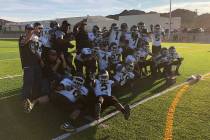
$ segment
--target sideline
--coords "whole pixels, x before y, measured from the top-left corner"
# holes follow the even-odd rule
[[[0,98],[0,101],[13,97],[20,95],[20,93],[16,93],[18,94],[15,94],[7,96]]]
[[[82,126],[76,129],[76,132],[72,133],[65,133],[55,138],[52,138],[52,140],[63,140],[68,138],[72,135],[79,133],[89,128],[97,125],[115,116],[119,113],[121,112],[118,111],[116,111],[102,118],[97,121],[94,121],[88,124]],[[146,102],[163,95],[169,92],[169,91],[173,91],[173,90],[178,88],[195,81],[195,79],[192,79],[188,81],[178,85],[172,87],[168,89],[154,95],[138,102],[133,104],[132,106],[131,104],[131,109],[132,109],[144,103],[146,103]]]
[[[0,62],[7,61],[20,60],[20,58],[15,58],[11,59],[0,59]]]
[[[8,75],[4,77],[0,77],[0,80],[8,79],[12,79],[17,77],[21,77],[23,75],[14,75],[10,76],[12,75]]]

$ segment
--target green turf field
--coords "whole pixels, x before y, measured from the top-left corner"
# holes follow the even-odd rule
[[[85,139],[83,140],[102,139],[110,140],[117,139],[163,139],[167,111],[175,95],[175,91],[174,91],[144,104],[133,110],[131,118],[129,122],[124,121],[121,115],[118,116],[106,122],[110,126],[106,128],[95,127],[73,137],[73,139]],[[51,104],[41,105],[33,110],[32,114],[24,114],[21,107],[20,96],[15,96],[7,99],[0,100],[0,111],[1,109],[0,120],[1,128],[0,135],[0,139],[5,139],[9,140],[18,139],[25,140],[32,139],[47,140],[64,133],[58,129],[61,124],[67,116],[55,108]],[[210,128],[209,120],[210,112],[209,94],[210,88],[210,80],[202,81],[196,85],[190,88],[190,90],[182,97],[181,101],[176,110],[174,124],[174,139],[210,139],[210,134],[209,136]],[[0,41],[0,94],[0,98],[10,96],[8,95],[20,94],[22,82],[22,77],[17,77],[9,79],[1,79],[3,77],[18,75],[22,74],[17,44],[17,41]],[[165,43],[162,45],[167,47],[172,45],[176,46],[177,50],[185,59],[181,69],[181,75],[177,80],[177,84],[182,82],[190,75],[199,73],[202,74],[210,72],[210,44],[171,43]],[[127,89],[121,89],[119,93],[115,93],[122,103],[133,103],[137,101],[151,96],[167,88],[164,84],[164,80],[155,81],[152,79],[148,79],[144,80],[138,80],[135,84],[135,89],[131,92]]]

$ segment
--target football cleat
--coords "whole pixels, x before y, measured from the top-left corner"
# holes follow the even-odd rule
[[[130,116],[130,111],[131,109],[129,105],[125,105],[124,109],[125,107],[125,111],[124,116],[125,120],[128,120]]]
[[[68,132],[72,132],[71,133],[76,131],[75,127],[70,123],[72,122],[66,122],[60,126],[60,129]]]

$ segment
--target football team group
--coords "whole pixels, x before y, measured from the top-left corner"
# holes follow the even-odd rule
[[[25,113],[30,113],[37,104],[50,102],[63,111],[69,113],[69,118],[65,123],[61,125],[61,129],[67,131],[71,132],[75,131],[75,127],[74,122],[78,119],[84,118],[84,116],[90,116],[94,120],[99,120],[102,112],[110,106],[114,106],[117,110],[121,111],[127,121],[130,115],[130,105],[122,105],[114,95],[123,85],[131,90],[135,88],[134,82],[138,79],[151,77],[155,79],[164,78],[168,81],[173,81],[173,77],[179,75],[179,68],[183,60],[176,51],[174,45],[169,48],[161,47],[161,43],[165,36],[160,25],[150,25],[150,31],[148,31],[145,24],[141,22],[129,28],[126,23],[122,23],[119,28],[114,22],[108,30],[105,28],[101,29],[96,25],[92,27],[92,31],[87,31],[87,18],[74,25],[73,30],[67,21],[63,21],[61,27],[56,21],[52,21],[47,28],[37,22],[32,25],[29,24],[25,26],[25,34],[20,36],[19,43],[20,56],[23,70],[23,87],[22,92],[23,106]],[[150,51],[149,41],[152,40],[152,51]],[[76,47],[76,51],[69,52],[69,49]],[[72,41],[76,41],[76,45],[72,45]]]

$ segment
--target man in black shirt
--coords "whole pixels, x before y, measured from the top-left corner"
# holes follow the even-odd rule
[[[76,71],[80,73],[83,73],[83,67],[86,67],[86,81],[89,81],[92,74],[95,74],[96,70],[96,59],[90,55],[93,55],[90,53],[88,53],[88,58],[86,60],[82,60],[81,57],[81,56],[85,55],[81,52],[85,49],[88,50],[89,48],[90,52],[93,47],[91,41],[89,40],[88,33],[85,28],[87,24],[86,25],[87,19],[84,19],[75,25],[73,31],[75,37],[76,43],[76,54],[77,54],[75,59]]]
[[[40,23],[35,23],[34,26],[29,24],[25,26],[25,35],[21,35],[20,39],[19,40],[19,46],[21,62],[23,70],[23,86],[22,93],[24,104],[24,108],[25,106],[25,102],[26,104],[29,99],[35,98],[36,94],[40,92],[41,87],[40,83],[41,75],[41,70],[39,62],[40,60],[40,56],[38,52],[38,36],[40,32],[42,27]]]
[[[92,48],[92,45],[88,37],[88,33],[87,32],[85,29],[85,28],[87,24],[86,21],[87,23],[87,19],[85,19],[81,21],[74,26],[73,32],[75,37],[76,43],[76,47],[77,53],[80,53],[83,48]]]

